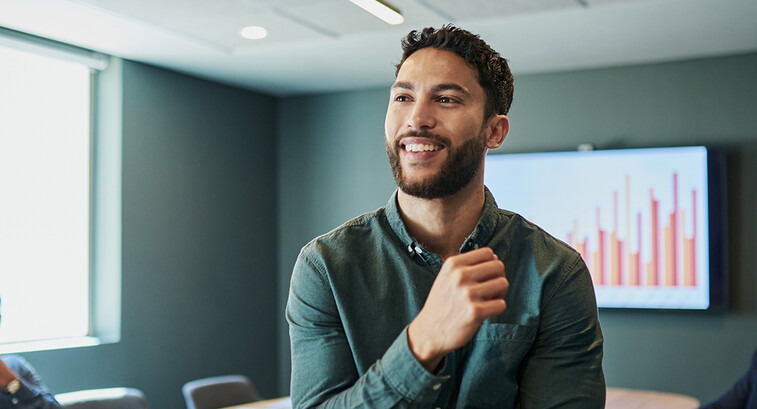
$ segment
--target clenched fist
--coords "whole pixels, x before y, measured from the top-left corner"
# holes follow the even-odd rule
[[[433,372],[444,356],[467,343],[486,319],[503,313],[506,308],[505,298],[509,285],[505,276],[504,265],[490,248],[482,248],[454,256],[445,261],[430,291],[423,308],[408,327],[408,341],[413,354],[429,372]]]

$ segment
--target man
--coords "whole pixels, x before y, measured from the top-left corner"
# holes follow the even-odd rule
[[[5,355],[0,360],[0,409],[60,409],[60,406],[53,395],[42,382],[33,367],[25,360],[21,357],[16,355]]]
[[[507,115],[512,99],[513,80],[506,62],[479,37],[453,26],[411,32],[403,41],[403,58],[398,66],[385,121],[386,148],[398,188],[385,207],[352,220],[306,245],[295,263],[287,309],[292,350],[292,400],[294,407],[449,408],[603,408],[606,388],[602,371],[602,338],[590,276],[579,254],[514,213],[499,209],[483,183],[483,164],[486,151],[501,146],[509,128]]]

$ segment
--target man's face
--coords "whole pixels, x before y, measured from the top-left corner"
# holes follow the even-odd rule
[[[386,149],[396,182],[402,191],[413,196],[429,199],[445,197],[453,194],[469,184],[481,168],[486,146],[485,122],[483,117],[485,98],[484,91],[478,82],[476,71],[464,60],[453,52],[431,48],[424,48],[412,54],[402,65],[392,88],[385,123]]]

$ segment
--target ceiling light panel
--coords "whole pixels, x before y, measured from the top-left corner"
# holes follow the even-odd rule
[[[398,25],[404,22],[404,18],[399,10],[395,7],[381,0],[348,0],[352,3],[386,23],[392,25]]]
[[[300,0],[286,0],[278,8],[292,16],[313,25],[321,27],[334,33],[336,37],[342,37],[395,29],[398,33],[398,42],[402,35],[410,30],[432,25],[441,25],[447,21],[431,10],[414,0],[393,0],[390,4],[400,10],[405,19],[405,23],[395,26],[391,26],[384,22],[347,0],[316,0],[304,2]],[[267,0],[272,2],[276,0]]]

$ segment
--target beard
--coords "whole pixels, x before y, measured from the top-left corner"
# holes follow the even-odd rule
[[[458,192],[463,188],[468,185],[481,168],[482,160],[486,150],[486,139],[482,129],[479,135],[466,141],[458,148],[452,151],[450,142],[447,138],[425,131],[410,131],[403,136],[425,137],[440,142],[450,150],[447,159],[437,173],[423,180],[417,181],[409,181],[404,173],[400,159],[400,142],[401,138],[397,138],[392,146],[386,143],[386,149],[392,171],[398,187],[404,192],[412,196],[424,199],[436,199],[450,196]]]

